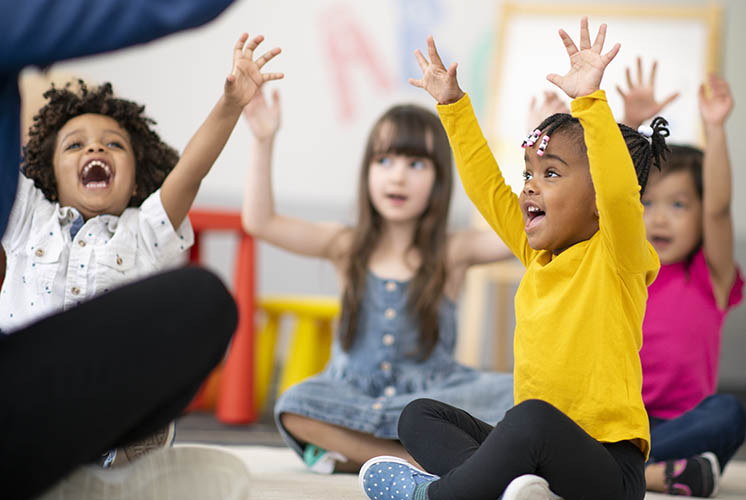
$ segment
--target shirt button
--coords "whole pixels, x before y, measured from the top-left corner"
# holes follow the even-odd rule
[[[387,346],[391,346],[394,342],[395,338],[392,334],[387,333],[386,335],[385,333],[382,339],[383,344]]]
[[[72,287],[71,291],[73,295],[77,296],[78,295],[80,294],[80,289],[77,287]]]
[[[384,389],[384,393],[387,397],[391,397],[395,395],[396,393],[396,388],[392,386],[389,386]]]
[[[383,406],[382,403],[378,402],[377,402],[373,404],[372,407],[375,410],[380,410],[382,407]]]
[[[35,254],[37,257],[41,257],[44,256],[45,252],[42,248],[38,248],[35,252]]]
[[[397,284],[393,281],[388,281],[386,284],[386,289],[388,292],[392,292],[396,291],[397,287]]]
[[[380,367],[384,372],[388,373],[390,372],[392,367],[390,362],[386,361],[382,361],[384,362],[381,362]]]
[[[116,259],[116,263],[117,265],[121,265],[123,264],[123,260],[121,256],[117,256]]]
[[[384,313],[385,317],[388,319],[393,319],[396,315],[396,310],[393,308],[387,308]]]
[[[84,247],[86,246],[86,242],[83,240],[79,240],[78,243],[80,247]]]

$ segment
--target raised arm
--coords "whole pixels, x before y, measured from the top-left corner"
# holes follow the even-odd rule
[[[276,214],[272,190],[271,169],[274,140],[280,124],[280,104],[278,92],[274,91],[271,107],[260,91],[243,111],[253,137],[250,149],[249,164],[243,202],[242,217],[243,226],[247,232],[272,244],[292,252],[310,256],[327,258],[336,262],[343,253],[344,239],[340,237],[344,231],[344,225],[337,223],[317,223]]]
[[[429,62],[418,49],[414,52],[423,73],[422,79],[409,79],[410,84],[424,89],[434,97],[439,104],[438,111],[452,147],[457,168],[467,194],[485,219],[516,256],[526,265],[532,259],[535,253],[528,245],[523,226],[523,220],[517,197],[506,183],[481,131],[468,96],[459,88],[456,75],[457,64],[453,63],[447,70],[440,58],[432,37],[427,38]]]
[[[29,65],[45,66],[59,60],[88,55],[146,42],[174,32],[202,25],[215,17],[231,4],[232,0],[79,0],[33,0],[13,1],[1,1],[0,14],[0,72],[16,70]]]
[[[636,82],[633,82],[629,66],[626,69],[626,77],[628,89],[625,93],[619,85],[615,86],[624,103],[624,116],[623,123],[632,128],[636,129],[645,121],[654,117],[660,113],[662,109],[679,96],[679,92],[674,92],[661,101],[656,101],[654,92],[657,67],[657,61],[653,62],[648,82],[643,79],[642,61],[639,56],[637,59],[637,75]]]
[[[546,77],[574,99],[571,104],[572,115],[578,118],[583,128],[591,175],[596,195],[596,204],[599,215],[599,231],[622,270],[633,272],[645,271],[651,268],[651,250],[646,240],[642,206],[639,196],[639,186],[634,166],[624,139],[606,101],[605,93],[599,89],[604,70],[618,52],[620,45],[616,44],[605,54],[601,54],[605,40],[606,25],[602,24],[592,46],[588,29],[588,20],[584,17],[581,22],[579,49],[565,31],[559,32],[570,58],[571,68],[565,76],[551,74]]]
[[[543,99],[540,104],[536,96],[532,96],[526,118],[526,131],[532,131],[548,117],[558,113],[569,113],[570,110],[567,104],[560,98],[556,92],[546,90],[543,94]]]
[[[205,121],[188,143],[178,163],[164,181],[161,191],[161,199],[165,210],[174,228],[178,227],[186,216],[197,194],[201,181],[208,172],[224,147],[240,115],[242,110],[265,82],[282,78],[282,73],[261,73],[261,67],[281,52],[278,47],[269,51],[255,61],[252,54],[264,37],[259,35],[247,43],[248,35],[244,32],[234,46],[233,67],[224,84],[224,93]]]
[[[735,275],[733,224],[731,210],[732,186],[732,176],[725,131],[725,122],[733,107],[733,100],[728,83],[719,76],[712,74],[708,77],[709,95],[703,83],[699,90],[699,105],[706,137],[703,165],[703,249],[712,277],[713,287],[717,303],[723,310],[726,306]]]

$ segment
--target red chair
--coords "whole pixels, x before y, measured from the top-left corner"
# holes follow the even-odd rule
[[[231,231],[237,233],[240,239],[235,259],[233,295],[237,305],[239,314],[238,325],[226,358],[222,366],[217,368],[200,390],[188,409],[206,408],[210,406],[210,392],[218,394],[211,399],[216,400],[215,407],[217,418],[227,424],[241,424],[256,421],[258,417],[254,402],[254,398],[255,298],[255,248],[253,238],[243,230],[239,211],[192,209],[189,214],[195,237],[194,244],[190,250],[190,262],[199,264],[201,255],[201,235],[209,231]]]

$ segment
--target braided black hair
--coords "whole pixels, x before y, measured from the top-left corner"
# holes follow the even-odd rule
[[[623,124],[618,124],[633,162],[641,190],[640,195],[645,191],[650,169],[653,165],[659,169],[669,149],[664,139],[669,136],[668,123],[663,117],[657,117],[651,122],[652,135],[650,140],[639,132]],[[557,113],[546,118],[537,128],[543,135],[550,136],[555,132],[562,131],[569,133],[571,138],[575,138],[584,155],[587,151],[584,142],[583,129],[579,120],[566,113]]]

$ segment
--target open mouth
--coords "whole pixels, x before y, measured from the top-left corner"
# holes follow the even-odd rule
[[[402,204],[407,201],[407,196],[399,194],[387,194],[386,197],[388,199],[395,204]]]
[[[538,207],[534,205],[529,205],[527,208],[527,219],[525,229],[530,230],[541,222],[545,216],[545,212]]]
[[[665,247],[669,245],[672,241],[672,238],[654,235],[650,238],[650,240],[654,247],[659,248]]]
[[[80,174],[80,180],[84,187],[88,189],[101,189],[109,186],[113,177],[112,169],[108,164],[100,160],[92,160],[86,164],[85,164]]]

